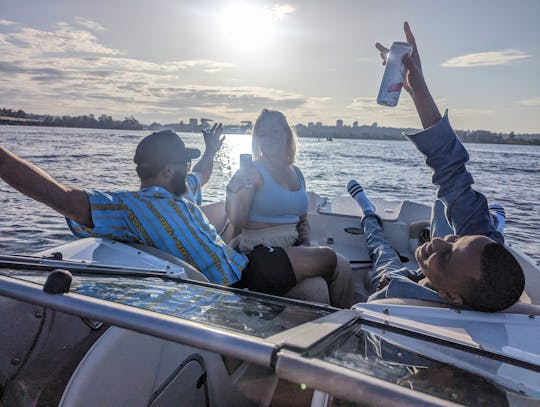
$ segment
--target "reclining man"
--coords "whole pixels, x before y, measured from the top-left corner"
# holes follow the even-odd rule
[[[398,256],[383,236],[380,219],[375,215],[375,209],[356,181],[350,181],[347,188],[360,205],[364,213],[363,226],[369,251],[374,263],[370,300],[395,297],[422,299],[469,307],[475,310],[493,312],[505,309],[518,301],[524,288],[525,281],[522,268],[514,257],[504,246],[504,238],[494,225],[485,196],[471,188],[473,178],[464,166],[470,157],[452,130],[446,114],[442,118],[423,77],[417,46],[409,25],[405,22],[404,29],[408,43],[413,46],[412,56],[405,55],[402,60],[407,70],[404,86],[412,98],[424,129],[419,133],[406,136],[426,158],[426,163],[433,171],[433,182],[438,188],[437,195],[444,205],[446,218],[454,233],[443,237],[436,237],[416,249],[415,257],[420,267],[417,271],[407,270],[401,263]],[[384,60],[388,50],[377,42],[377,46]],[[437,230],[436,226],[431,235],[436,236]]]
[[[134,158],[137,173],[141,181],[141,189],[137,191],[107,192],[64,186],[44,171],[0,146],[0,178],[22,193],[49,206],[67,218],[68,225],[77,237],[102,237],[125,242],[138,243],[158,248],[186,261],[204,274],[212,283],[243,288],[283,296],[300,282],[311,277],[321,276],[327,281],[331,292],[331,304],[340,307],[350,307],[352,303],[352,276],[336,270],[336,254],[330,248],[312,247],[262,248],[247,256],[235,251],[222,240],[199,207],[201,184],[210,178],[214,156],[221,146],[221,124],[205,135],[206,151],[194,169],[199,175],[189,174],[191,160],[200,156],[200,150],[185,147],[183,141],[172,131],[161,131],[145,137],[137,146]]]

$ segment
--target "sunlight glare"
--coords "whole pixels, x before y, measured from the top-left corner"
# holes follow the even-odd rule
[[[235,134],[233,135],[228,135],[226,139],[226,143],[224,145],[224,154],[227,158],[230,166],[234,172],[239,168],[240,162],[239,163],[240,154],[251,154],[251,145],[252,139],[251,135],[239,135]]]
[[[228,6],[223,10],[222,20],[225,36],[232,47],[244,51],[250,51],[254,48],[259,47],[265,43],[272,37],[273,25],[275,18],[271,10],[260,6],[256,6],[246,3],[236,3]]]

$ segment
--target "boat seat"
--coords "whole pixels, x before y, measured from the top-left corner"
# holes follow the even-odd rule
[[[540,305],[528,303],[521,302],[517,302],[519,303],[516,303],[510,307],[500,312],[516,314],[537,315],[540,315]]]
[[[248,400],[232,386],[230,377],[220,355],[192,347],[112,326],[98,339],[79,364],[65,389],[59,406],[93,407],[98,406],[162,407],[183,405],[190,406],[253,406],[253,403]]]
[[[130,243],[129,246],[133,247],[139,250],[150,254],[154,256],[184,268],[188,278],[192,280],[205,282],[209,282],[208,278],[193,266],[171,254],[156,248],[144,245]]]
[[[226,215],[225,210],[225,202],[214,202],[216,203],[207,204],[201,207],[201,209],[204,213],[210,222],[215,228],[217,233],[221,236],[225,243],[230,244],[233,238],[237,236],[238,234],[234,227]]]
[[[329,304],[328,289],[327,285],[324,279],[320,277],[312,277],[302,281],[294,287],[287,293],[283,296],[288,298],[325,304]],[[209,282],[206,276],[189,264],[170,254],[153,247],[137,244],[129,244],[129,246],[148,253],[169,262],[183,267],[186,272],[188,279],[205,282]]]
[[[380,304],[399,305],[442,308],[455,308],[450,305],[433,301],[410,298],[386,298],[372,301],[370,303]],[[519,302],[500,312],[515,314],[535,315],[540,315],[540,305]]]
[[[410,298],[385,298],[383,299],[379,299],[368,302],[370,303],[377,304],[400,305],[414,306],[423,307],[446,308],[451,308],[450,305],[445,304],[434,301],[425,300]]]

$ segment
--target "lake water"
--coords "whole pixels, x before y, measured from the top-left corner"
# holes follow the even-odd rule
[[[321,141],[314,139],[300,139],[297,163],[304,173],[309,189],[327,197],[346,195],[345,185],[352,177],[360,181],[369,196],[393,199],[407,199],[422,203],[432,203],[436,191],[431,182],[431,173],[424,164],[421,155],[406,141],[345,140]],[[5,126],[0,126],[0,143],[19,155],[42,168],[65,185],[110,190],[137,189],[139,184],[132,159],[137,143],[150,132]],[[486,195],[489,201],[501,203],[506,209],[507,223],[505,234],[507,241],[540,262],[540,146],[465,144],[471,157],[468,167],[476,180],[475,188]],[[0,181],[0,253],[8,254],[39,251],[74,239],[63,218],[44,205],[31,200]],[[229,135],[215,160],[213,176],[203,190],[203,201],[207,203],[223,200],[226,184],[239,165],[239,154],[250,152],[251,137],[239,135]],[[187,145],[205,149],[202,136],[194,134],[180,134]]]

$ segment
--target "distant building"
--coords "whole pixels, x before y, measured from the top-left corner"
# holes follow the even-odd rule
[[[343,127],[343,121],[342,119],[338,119],[336,122],[336,127],[340,128]]]
[[[353,128],[357,128],[358,126],[358,121],[354,121],[353,124]]]
[[[194,118],[190,118],[189,121],[189,125],[192,126],[198,126],[198,119]]]
[[[310,128],[314,127],[314,123],[313,122],[309,122],[307,127]]]
[[[316,125],[314,126],[318,127],[322,127],[322,122],[316,122]]]

